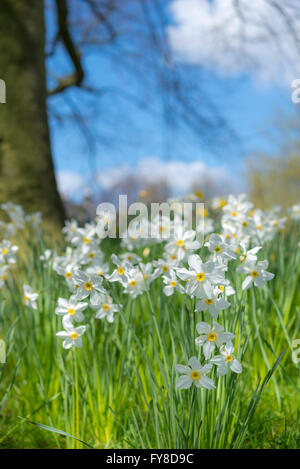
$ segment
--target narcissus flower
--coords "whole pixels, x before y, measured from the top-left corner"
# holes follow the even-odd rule
[[[86,325],[79,326],[75,328],[74,327],[71,322],[66,322],[64,323],[65,331],[61,331],[57,333],[56,332],[56,336],[63,338],[64,338],[63,344],[63,348],[65,349],[69,349],[73,346],[77,347],[81,347],[82,345],[82,339],[81,337],[84,333],[86,329]]]
[[[72,321],[74,320],[78,322],[84,320],[84,315],[81,313],[88,307],[88,303],[84,302],[78,302],[75,297],[72,297],[68,300],[63,298],[59,298],[58,301],[58,305],[55,311],[56,314],[66,316]]]
[[[171,296],[176,290],[180,292],[181,293],[185,293],[185,291],[184,287],[180,284],[178,279],[175,273],[172,269],[172,271],[170,271],[168,275],[164,275],[163,277],[163,281],[166,286],[163,289],[163,293],[167,296]]]
[[[248,274],[248,275],[243,282],[242,287],[243,290],[249,289],[253,283],[257,287],[261,288],[265,285],[266,281],[270,280],[274,278],[274,274],[267,271],[266,270],[268,266],[268,260],[263,260],[265,261],[260,261],[256,263],[255,261],[250,262],[241,267],[236,270],[241,273]]]
[[[26,305],[34,309],[37,309],[37,303],[36,301],[39,295],[33,291],[31,287],[27,285],[23,285],[24,300]]]
[[[95,275],[90,275],[83,271],[76,271],[74,274],[74,280],[78,287],[75,295],[76,301],[80,301],[90,296],[92,302],[96,302],[96,299],[99,293],[105,293],[105,289],[102,285],[102,280],[101,276]]]
[[[208,310],[213,318],[218,318],[219,312],[223,310],[229,308],[230,304],[224,297],[219,295],[222,285],[214,289],[211,286],[206,289],[205,295],[197,302],[195,311],[204,311]]]
[[[195,343],[199,346],[203,346],[203,352],[206,359],[209,359],[216,346],[220,347],[222,344],[227,343],[234,339],[235,335],[229,332],[223,332],[224,328],[219,324],[215,321],[213,327],[205,322],[201,322],[196,325],[196,329],[200,336],[196,338]]]
[[[0,267],[0,287],[1,289],[4,284],[7,278],[7,274],[6,272],[8,268],[8,265],[3,265],[5,266]]]
[[[214,234],[211,234],[208,241],[204,244],[214,256],[214,258],[218,258],[219,257],[222,259],[226,258],[229,259],[235,259],[236,255],[234,251],[231,246],[224,242],[223,238],[217,234],[213,233]]]
[[[215,389],[214,381],[206,376],[212,369],[212,364],[207,364],[202,366],[195,356],[192,356],[188,361],[188,366],[182,365],[176,365],[175,370],[181,374],[176,384],[176,388],[181,390],[190,388],[194,383],[197,388]]]
[[[213,261],[203,262],[199,255],[190,255],[188,259],[190,270],[183,268],[176,269],[178,277],[185,281],[188,281],[186,290],[189,295],[199,297],[207,297],[210,293],[212,285],[225,284],[226,283],[223,271],[226,270],[226,266],[222,264]]]
[[[12,264],[16,263],[16,254],[18,250],[18,246],[12,244],[9,240],[3,240],[0,244],[0,264],[4,264],[9,263],[7,264]]]
[[[210,363],[217,365],[217,372],[218,376],[222,376],[228,373],[229,368],[234,372],[238,374],[242,372],[242,366],[240,362],[236,358],[234,354],[234,347],[231,342],[220,348],[221,355],[217,355],[210,360]]]
[[[192,230],[184,231],[184,229],[181,225],[174,227],[174,238],[167,244],[165,249],[168,254],[173,255],[180,261],[187,257],[192,251],[200,248],[200,243],[197,241],[195,241],[196,232]]]
[[[97,311],[95,316],[97,319],[101,319],[106,318],[108,322],[112,323],[114,320],[114,313],[119,311],[119,306],[116,304],[114,304],[112,298],[108,295],[103,295],[101,294],[98,298],[98,300],[96,304],[91,303],[91,307]]]

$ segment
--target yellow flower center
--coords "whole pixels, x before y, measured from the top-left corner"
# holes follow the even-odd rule
[[[205,279],[205,274],[203,273],[197,273],[196,278],[198,282],[203,282]]]
[[[238,216],[237,215],[237,213],[238,212],[234,211],[230,214],[234,217]]]
[[[243,227],[248,227],[248,222],[244,221],[242,224]]]
[[[255,270],[254,269],[251,273],[251,275],[254,279],[255,278],[259,276],[259,273]]]
[[[109,309],[109,305],[107,304],[103,304],[102,308],[104,311],[108,311]]]
[[[225,239],[228,240],[230,239],[231,235],[230,234],[226,234]]]
[[[67,278],[72,278],[72,273],[70,272],[66,272],[66,274],[65,274]]]
[[[98,271],[97,274],[99,276],[100,276],[104,273],[102,271]]]
[[[83,240],[83,241],[85,244],[89,244],[90,240],[88,237],[84,237]]]
[[[240,253],[240,249],[238,248],[236,248],[235,251],[236,254],[239,254]]]
[[[1,253],[3,254],[1,255],[6,255],[8,251],[7,248],[2,248]]]
[[[176,286],[177,282],[175,281],[171,281],[171,287],[175,288],[174,287]]]
[[[24,295],[24,297],[25,301],[29,301],[31,299],[26,295]]]
[[[144,274],[144,279],[147,280],[149,278],[147,274]]]
[[[89,256],[89,258],[92,258],[90,259],[94,258],[94,253],[90,253]]]
[[[257,229],[260,230],[262,230],[262,225],[257,225]]]
[[[217,335],[213,332],[210,332],[207,337],[208,337],[208,341],[213,342],[217,339]]]
[[[136,281],[134,280],[133,279],[130,283],[131,286],[136,286]]]
[[[132,260],[132,256],[130,254],[128,257],[127,255],[127,260],[130,261]]]
[[[179,247],[183,247],[184,245],[184,241],[183,240],[179,240],[178,239],[177,244]]]
[[[117,272],[119,275],[123,275],[124,273],[124,269],[122,267],[118,267]]]
[[[164,232],[165,231],[165,227],[164,226],[160,226],[159,229],[160,232]]]
[[[199,380],[201,375],[200,376],[200,372],[198,371],[192,371],[191,375],[190,373],[190,378],[194,380]]]
[[[205,208],[202,209],[202,208],[196,210],[197,215],[204,216],[202,217],[207,217],[208,215],[208,210]]]
[[[84,284],[84,288],[88,291],[92,290],[93,286],[91,282],[87,282]]]
[[[222,248],[220,246],[216,246],[214,250],[215,250],[216,253],[221,253],[222,252]]]
[[[5,280],[6,278],[6,274],[2,274],[1,276],[1,280]]]
[[[230,354],[226,356],[226,361],[228,362],[232,362],[233,360],[233,356]]]
[[[212,300],[214,299],[206,299],[205,301],[207,305],[212,305],[214,301]]]
[[[222,208],[226,206],[227,204],[227,203],[225,199],[221,199],[219,203],[220,207]]]
[[[69,307],[68,312],[70,315],[74,315],[76,311],[75,310],[74,308],[70,308]]]
[[[143,198],[147,197],[147,191],[145,190],[141,190],[139,193],[139,197],[142,198]]]
[[[225,291],[225,287],[222,285],[220,285],[219,288],[223,293]]]
[[[70,334],[70,338],[73,340],[76,340],[78,336],[79,335],[75,332],[73,332]]]
[[[168,270],[169,270],[167,266],[164,265],[162,268],[162,269],[164,272],[168,272]]]
[[[202,193],[200,190],[196,190],[195,192],[194,190],[194,195],[200,199],[203,199],[204,197],[203,191]]]

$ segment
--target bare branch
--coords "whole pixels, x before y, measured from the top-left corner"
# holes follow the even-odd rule
[[[73,64],[74,68],[74,73],[60,79],[56,87],[48,92],[48,96],[52,96],[56,94],[60,93],[73,86],[80,87],[83,81],[84,77],[84,70],[81,63],[80,55],[75,46],[69,29],[68,20],[68,11],[67,0],[56,0],[57,15],[58,21],[58,33],[59,37],[62,41],[69,56]]]

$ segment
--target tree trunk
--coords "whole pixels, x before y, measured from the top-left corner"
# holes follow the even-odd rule
[[[0,202],[11,201],[22,205],[29,213],[38,210],[42,212],[45,221],[57,227],[62,224],[64,216],[63,206],[57,190],[51,152],[46,104],[45,37],[44,12],[44,0],[0,0],[0,23],[1,27],[0,42],[0,78],[6,82],[6,104],[0,104]]]

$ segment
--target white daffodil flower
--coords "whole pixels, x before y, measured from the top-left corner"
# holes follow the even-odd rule
[[[171,255],[175,255],[179,262],[186,258],[192,251],[200,248],[200,243],[197,241],[195,241],[196,232],[193,230],[184,231],[184,229],[180,224],[179,226],[175,226],[174,231],[174,239],[168,242],[165,249]]]
[[[141,258],[139,256],[132,252],[126,252],[120,255],[120,260],[121,258],[122,262],[126,262],[132,265],[136,265],[137,264],[141,261]]]
[[[245,194],[241,194],[237,196],[231,195],[228,196],[227,203],[223,208],[224,215],[227,217],[231,218],[231,220],[238,220],[241,216],[245,216],[253,207],[253,204],[247,200],[247,195]]]
[[[153,275],[155,279],[161,275],[168,275],[171,270],[173,270],[173,269],[176,264],[173,263],[175,262],[169,259],[159,259],[153,261],[153,265],[155,268]]]
[[[229,368],[234,372],[238,374],[242,372],[242,364],[238,361],[233,353],[234,351],[234,346],[230,341],[228,344],[221,346],[220,351],[222,355],[217,355],[210,360],[210,363],[217,365],[217,372],[218,376],[222,376],[227,374]]]
[[[55,310],[56,315],[60,315],[67,316],[71,321],[75,320],[75,321],[79,322],[84,320],[84,315],[81,313],[88,307],[88,303],[84,302],[78,302],[75,297],[72,296],[69,300],[62,298],[58,298],[58,305]]]
[[[78,302],[90,296],[92,302],[96,302],[98,297],[99,293],[105,293],[105,290],[102,284],[102,280],[101,276],[95,275],[90,275],[83,271],[78,270],[74,274],[74,281],[78,287],[76,291],[75,297]]]
[[[72,239],[72,243],[77,246],[82,246],[90,244],[93,240],[95,243],[96,229],[95,225],[91,224],[86,224],[84,228],[77,228]]]
[[[14,245],[8,240],[3,240],[0,244],[0,264],[12,264],[16,263],[16,254],[18,250],[18,246]]]
[[[122,262],[115,254],[112,254],[111,258],[113,263],[118,267],[113,271],[114,272],[110,275],[106,277],[109,282],[113,282],[117,281],[121,283],[125,286],[127,282],[127,271],[132,268],[132,265],[125,261]]]
[[[63,348],[66,349],[70,349],[73,345],[76,347],[82,347],[82,340],[81,336],[83,335],[86,330],[86,326],[85,325],[79,326],[75,328],[74,327],[71,322],[65,322],[64,327],[65,327],[65,331],[60,331],[56,333],[56,336],[64,339],[63,344]]]
[[[72,240],[76,234],[78,226],[78,224],[77,220],[71,219],[73,220],[67,221],[66,220],[65,225],[62,230],[62,231],[66,238],[66,240],[72,242]]]
[[[27,285],[23,285],[23,289],[25,304],[30,307],[36,310],[37,308],[37,303],[36,301],[39,295],[33,291],[31,287]]]
[[[242,287],[243,290],[250,288],[252,284],[259,288],[263,287],[267,281],[273,279],[275,275],[267,271],[266,270],[268,266],[268,260],[263,260],[265,261],[260,261],[256,263],[255,261],[249,263],[237,269],[237,272],[243,273],[248,275],[243,282]]]
[[[187,282],[186,292],[191,296],[195,296],[199,298],[203,297],[207,298],[211,293],[211,285],[218,285],[229,283],[225,279],[223,271],[226,270],[226,266],[213,261],[209,261],[204,263],[198,255],[190,255],[188,259],[190,270],[183,268],[176,269],[176,272],[179,278]]]
[[[211,253],[213,253],[215,258],[219,257],[222,259],[226,258],[229,259],[235,259],[236,255],[232,247],[224,242],[222,237],[214,233],[210,235],[209,240],[203,245],[208,248]]]
[[[3,265],[5,266],[0,267],[0,288],[2,288],[7,278],[7,274],[6,272],[8,268],[8,265]]]
[[[146,285],[149,286],[151,283],[156,277],[154,274],[153,270],[153,266],[152,262],[148,262],[150,263],[142,264],[144,263],[139,263],[139,267],[141,271]]]
[[[247,251],[246,247],[242,242],[240,245],[242,249],[242,252],[240,257],[240,261],[243,262],[247,263],[256,262],[257,260],[257,255],[258,251],[263,247],[259,246],[255,247]]]
[[[290,207],[288,211],[292,219],[296,220],[296,221],[300,220],[300,204],[297,204]]]
[[[168,275],[164,275],[162,278],[165,285],[166,285],[163,289],[163,293],[167,296],[171,296],[176,290],[180,292],[181,293],[185,293],[185,289],[184,288],[179,282],[174,271],[172,270],[171,270]]]
[[[201,311],[208,311],[212,318],[216,319],[219,315],[220,311],[222,311],[225,309],[229,308],[230,304],[225,298],[216,296],[212,293],[206,298],[201,299],[197,302],[195,310],[196,312]]]
[[[188,366],[182,365],[176,365],[175,370],[181,374],[176,384],[176,388],[181,390],[190,388],[194,383],[197,388],[215,389],[214,381],[206,376],[212,369],[212,364],[207,364],[202,366],[195,356],[192,356],[188,361]]]
[[[106,318],[109,323],[112,323],[114,320],[114,313],[119,311],[120,309],[118,305],[113,303],[113,302],[112,298],[108,295],[104,295],[100,294],[98,298],[96,303],[95,304],[91,303],[91,307],[95,310],[97,310],[95,317],[98,319],[101,319]]]
[[[135,298],[144,291],[146,290],[147,283],[146,282],[143,274],[140,269],[141,268],[135,267],[131,267],[127,272],[126,276],[126,280],[124,284],[124,292],[130,294],[132,298]]]
[[[219,324],[215,321],[213,327],[205,322],[201,322],[196,325],[196,330],[201,335],[195,339],[196,345],[203,347],[203,352],[206,359],[210,358],[216,346],[220,347],[222,344],[227,343],[234,339],[235,335],[229,332],[223,332],[224,328]]]
[[[218,296],[219,293],[221,293],[225,294],[226,297],[230,296],[236,293],[235,289],[230,285],[220,285],[216,287],[215,292]]]
[[[109,271],[109,265],[106,263],[100,263],[102,264],[97,264],[87,267],[86,272],[91,275],[96,275],[106,277]]]

